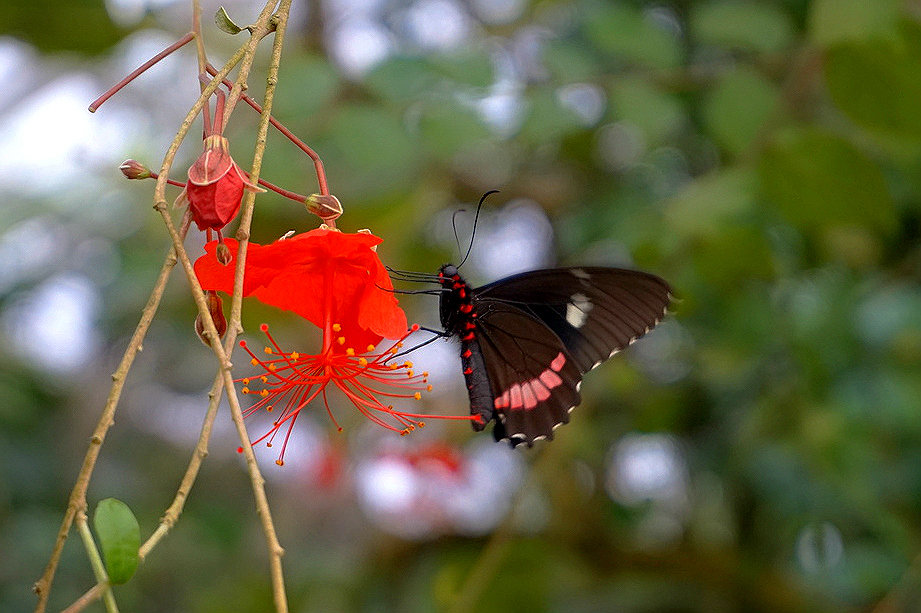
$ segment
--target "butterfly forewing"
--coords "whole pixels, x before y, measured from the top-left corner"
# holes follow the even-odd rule
[[[519,274],[475,290],[477,301],[495,300],[513,305],[537,318],[558,337],[571,355],[582,373],[587,372],[647,332],[662,318],[670,300],[670,289],[667,283],[655,275],[626,269],[591,267],[541,270]]]

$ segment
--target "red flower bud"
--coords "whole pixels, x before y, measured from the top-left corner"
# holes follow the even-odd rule
[[[119,168],[126,178],[131,180],[152,178],[152,173],[148,168],[136,160],[128,159],[123,162],[119,167]]]
[[[227,324],[226,319],[223,313],[222,300],[215,291],[207,291],[206,296],[211,316],[216,329],[222,339],[227,329]],[[209,338],[205,333],[204,325],[200,313],[195,320],[195,329],[197,334],[204,344],[210,347],[211,343]]]
[[[227,138],[213,134],[205,139],[203,152],[189,170],[185,196],[189,203],[192,218],[200,230],[220,230],[236,216],[239,210],[244,189],[255,191],[264,191],[251,182],[230,156]]]

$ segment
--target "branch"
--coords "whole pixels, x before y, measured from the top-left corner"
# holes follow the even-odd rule
[[[278,542],[265,492],[264,481],[252,450],[243,420],[242,412],[234,386],[231,372],[232,366],[212,320],[207,302],[175,226],[170,216],[165,196],[166,179],[178,148],[207,99],[229,72],[228,68],[219,72],[206,88],[181,125],[164,158],[154,195],[154,208],[161,214],[186,275],[203,324],[205,337],[211,340],[210,345],[220,365],[220,373],[227,395],[232,417],[241,441],[259,516],[262,522],[270,557],[270,566],[276,610],[280,613],[287,613],[287,606],[281,560],[284,551]],[[250,41],[231,59],[242,60],[237,82],[232,91],[239,91],[250,69],[257,43],[280,23],[283,29],[291,1],[285,1],[277,19],[271,17],[271,11],[275,4],[274,0],[267,3],[260,16]],[[246,200],[246,209],[241,219],[241,224],[250,224],[253,202],[250,195]],[[274,56],[275,77],[270,76],[271,87],[277,79],[277,62],[280,55],[280,40],[277,36]],[[267,118],[263,123],[257,143],[257,153],[263,150],[267,125]],[[237,271],[240,275],[245,256],[245,249],[238,251]],[[240,301],[240,290],[235,290],[235,303]],[[232,109],[228,103],[226,121]],[[248,232],[244,231],[244,238],[248,238]]]
[[[113,381],[104,407],[93,433],[74,487],[70,495],[67,508],[50,558],[42,577],[34,584],[33,590],[38,596],[38,601],[35,611],[41,613],[45,610],[50,590],[66,539],[77,512],[84,512],[86,508],[86,492],[100,451],[108,430],[114,423],[114,417],[124,384],[125,379],[137,354],[142,350],[143,341],[160,303],[169,275],[176,262],[176,256],[171,249],[163,264],[134,333],[131,338],[118,367],[112,377]]]
[[[99,585],[103,585],[102,595],[105,606],[108,613],[118,613],[118,608],[114,598],[105,568],[94,539],[88,526],[87,517],[85,511],[80,511],[76,519],[77,529],[82,539],[95,576]]]
[[[85,593],[76,601],[71,605],[62,611],[62,613],[78,613],[86,608],[90,604],[100,598],[107,586],[101,583],[98,583]]]

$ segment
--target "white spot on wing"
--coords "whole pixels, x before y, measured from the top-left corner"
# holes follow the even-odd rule
[[[590,274],[584,270],[580,268],[573,268],[570,272],[579,279],[586,280],[590,279]]]
[[[566,313],[565,318],[568,323],[575,328],[579,329],[585,324],[588,318],[588,314],[591,310],[593,306],[589,298],[581,293],[576,293],[571,296],[566,308]]]

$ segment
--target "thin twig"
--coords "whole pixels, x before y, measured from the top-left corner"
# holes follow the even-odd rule
[[[247,44],[247,56],[251,59],[242,65],[227,100],[223,126],[216,126],[221,129],[220,134],[226,128],[230,117],[240,97],[248,86],[247,81],[256,47],[263,37],[269,34],[276,25],[276,17],[272,17],[270,22],[265,20],[273,13],[273,8],[278,4],[278,0],[270,0],[263,9],[258,18],[250,40]]]
[[[204,459],[208,454],[208,444],[224,386],[223,369],[219,369],[209,394],[209,405],[202,426],[199,438],[183,478],[171,504],[164,513],[157,528],[139,549],[139,558],[142,563],[146,557],[168,533],[178,520]],[[224,350],[229,353],[235,344],[237,333],[243,331],[239,324],[242,301],[242,278],[245,255],[238,252],[237,274],[238,280],[235,290],[228,331],[224,340]],[[277,72],[284,27],[290,5],[290,0],[280,7],[279,23],[270,71],[267,99],[274,93],[274,83],[277,79]],[[103,585],[98,583],[67,609],[74,613],[81,610],[101,594]],[[257,176],[261,165],[267,129],[264,121],[256,147],[252,176]],[[241,227],[248,236],[255,196],[248,192],[243,204],[243,217]],[[281,582],[281,599],[276,594],[276,601],[284,601],[284,586]],[[206,62],[203,55],[203,46],[199,44],[201,62]],[[197,0],[193,0],[195,15],[199,14]],[[201,20],[195,19],[193,31],[197,31]],[[280,563],[277,574],[281,576]]]
[[[112,376],[113,382],[105,406],[92,436],[84,461],[69,499],[67,508],[49,561],[43,574],[32,588],[39,598],[34,613],[44,613],[55,573],[70,529],[77,512],[86,510],[86,491],[106,433],[114,422],[113,418],[124,386],[124,381],[136,355],[141,349],[143,341],[158,306],[170,272],[177,261],[174,249],[167,257],[161,269],[160,274],[135,331],[116,371]],[[158,202],[164,199],[165,180],[180,143],[208,98],[234,66],[242,60],[247,46],[237,51],[217,74],[221,75],[206,86],[201,97],[193,106],[180,128],[179,133],[167,151],[163,165],[167,172],[162,172],[154,194],[159,194]],[[178,241],[174,241],[181,251],[186,228],[177,234]]]
[[[249,440],[239,405],[234,409],[231,403],[233,417],[240,434],[241,445],[247,455],[247,464],[256,469],[251,474],[258,503],[261,495],[263,504],[257,507],[262,520],[268,548],[275,606],[279,612],[287,611],[287,602],[281,558],[284,552],[277,540],[261,477]],[[282,0],[274,17],[275,35],[267,77],[263,109],[254,150],[253,163],[250,170],[251,181],[258,181],[266,145],[271,110],[277,83],[282,47],[292,0]],[[247,192],[242,203],[241,218],[237,233],[238,245],[234,287],[231,304],[231,314],[228,328],[239,333],[243,331],[240,320],[242,305],[242,295],[244,271],[255,201],[255,193]],[[229,372],[225,374],[225,384],[228,388],[228,399],[237,400]]]
[[[92,534],[88,526],[87,517],[85,511],[80,511],[77,516],[76,521],[77,529],[83,541],[92,569],[97,580],[97,584],[104,586],[102,596],[108,613],[118,613],[118,608],[111,587],[108,583],[108,577],[102,560]]]
[[[324,195],[329,195],[329,189],[324,167],[322,161],[317,153],[282,124],[270,115],[269,122],[285,136],[296,146],[304,152],[314,162],[320,193]],[[261,114],[263,109],[256,101],[246,94],[242,94],[241,99],[257,112]],[[209,64],[206,68],[207,72],[213,76],[217,73],[215,68]],[[225,79],[223,82],[226,86],[231,87],[233,83]]]
[[[106,101],[113,95],[141,74],[173,52],[191,41],[194,36],[195,32],[189,32],[177,41],[169,46],[142,65],[119,82],[90,104],[88,110],[93,113]]]
[[[77,600],[60,613],[78,613],[86,608],[90,604],[100,598],[107,586],[104,584],[98,583],[85,593]]]
[[[109,428],[113,425],[115,412],[120,398],[126,377],[138,352],[142,350],[143,341],[160,303],[169,275],[176,262],[176,256],[171,249],[161,268],[153,289],[142,312],[141,317],[125,351],[118,367],[112,376],[113,381],[104,407],[93,433],[78,476],[69,498],[68,504],[50,559],[42,576],[35,584],[33,588],[38,597],[35,613],[41,613],[45,610],[50,590],[63,548],[76,513],[86,509],[86,492],[99,454]]]

